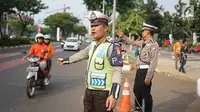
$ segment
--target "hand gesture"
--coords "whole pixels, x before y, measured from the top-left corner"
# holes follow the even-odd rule
[[[110,111],[114,109],[116,105],[117,99],[113,98],[113,96],[112,95],[108,97],[106,103],[106,107],[108,108],[107,111]]]
[[[116,31],[115,29],[115,33],[121,38],[124,34],[123,32],[117,29]]]
[[[21,59],[25,60],[27,57],[28,56],[25,56]]]
[[[149,86],[151,82],[151,79],[149,78],[145,78],[145,81],[144,81],[147,86]]]
[[[63,60],[65,59],[61,58],[57,58],[57,64],[62,65],[63,65]]]

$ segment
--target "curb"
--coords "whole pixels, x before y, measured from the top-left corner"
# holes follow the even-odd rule
[[[180,74],[169,72],[163,72],[160,70],[156,68],[156,72],[160,75],[165,75],[170,77],[170,76],[181,80],[190,81],[188,82],[196,84],[196,79],[195,78],[190,76],[186,74],[180,73]]]
[[[0,49],[4,49],[15,48],[28,47],[32,45],[20,45],[18,46],[11,46],[7,47],[9,46],[4,47],[0,47]]]

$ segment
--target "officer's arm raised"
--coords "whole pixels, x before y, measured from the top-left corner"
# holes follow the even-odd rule
[[[113,76],[112,77],[112,87],[110,91],[110,96],[111,94],[114,98],[118,99],[120,91],[121,85],[122,69],[123,64],[121,51],[120,46],[116,46],[112,44],[109,49],[108,54],[108,55],[110,58],[110,63],[112,67]]]
[[[80,61],[84,59],[88,59],[89,55],[88,56],[89,50],[89,46],[91,45],[88,46],[84,49],[77,53],[69,57],[64,58],[63,63],[63,64],[67,64],[74,63],[78,61]]]
[[[129,36],[128,38],[124,33],[119,30],[117,30],[115,31],[118,36],[123,40],[124,40],[124,42],[130,45],[136,46],[140,46],[141,45],[141,41],[139,42],[134,41],[130,39],[129,40]]]

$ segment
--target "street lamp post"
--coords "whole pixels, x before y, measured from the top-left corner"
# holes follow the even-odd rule
[[[115,39],[115,22],[116,8],[116,0],[113,0],[113,18],[112,31],[112,38]]]

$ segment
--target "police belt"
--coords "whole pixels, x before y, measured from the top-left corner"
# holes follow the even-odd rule
[[[141,65],[137,65],[137,69],[148,69],[149,67],[149,65],[145,65],[143,64]]]

